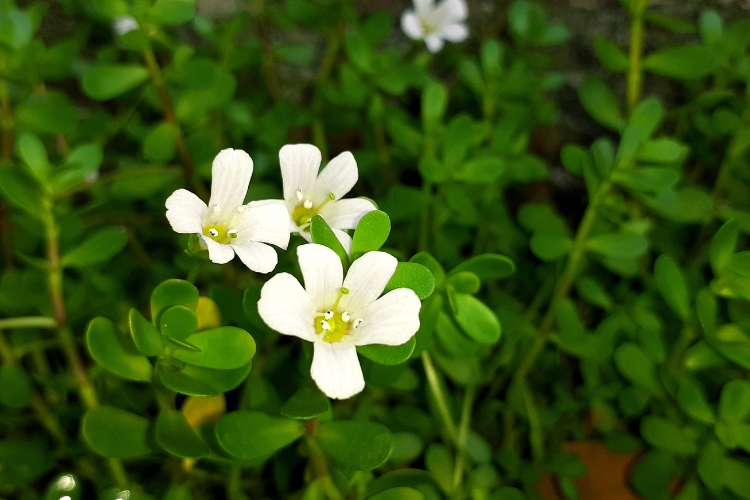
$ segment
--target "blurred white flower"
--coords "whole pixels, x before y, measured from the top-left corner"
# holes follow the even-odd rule
[[[298,144],[283,146],[279,154],[283,184],[284,202],[291,218],[291,232],[297,232],[307,240],[311,241],[309,229],[311,218],[316,215],[322,215],[349,254],[351,247],[351,238],[343,229],[354,229],[363,216],[376,208],[371,201],[360,198],[341,200],[343,196],[349,192],[358,180],[358,171],[356,162],[351,152],[345,152],[332,159],[318,175],[321,162],[321,152],[317,147],[307,144]]]
[[[226,149],[218,154],[213,162],[211,194],[208,206],[194,194],[184,189],[176,190],[166,201],[167,217],[174,231],[179,233],[198,234],[208,250],[210,261],[220,264],[228,263],[236,254],[249,269],[261,273],[267,273],[273,270],[278,262],[276,252],[267,242],[286,250],[290,236],[287,210],[275,200],[258,201],[243,205],[253,170],[253,162],[249,155],[242,150]]]
[[[464,23],[468,16],[468,10],[465,0],[443,0],[436,6],[434,0],[413,0],[414,10],[406,10],[401,18],[401,27],[405,34],[413,40],[424,40],[429,51],[433,53],[439,52],[443,47],[445,40],[455,43],[464,41],[468,36],[469,32],[467,27]]]
[[[366,253],[352,264],[344,278],[341,260],[330,248],[315,243],[298,246],[298,258],[305,284],[304,288],[292,275],[285,273],[276,274],[263,286],[257,310],[268,326],[282,334],[295,336],[314,344],[311,377],[329,398],[346,399],[362,391],[365,384],[356,349],[357,346],[375,344],[394,346],[406,343],[419,329],[419,311],[422,304],[413,289],[399,288],[380,296],[396,269],[397,259],[387,253],[376,251]]]
[[[118,36],[122,36],[131,31],[139,29],[139,25],[135,18],[131,16],[120,16],[115,18],[113,22],[113,29]]]

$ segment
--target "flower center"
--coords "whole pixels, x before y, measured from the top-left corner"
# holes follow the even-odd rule
[[[238,236],[238,232],[236,229],[228,228],[225,224],[208,224],[203,227],[203,235],[207,236],[220,244],[231,244]]]
[[[236,216],[232,213],[222,213],[219,205],[213,205],[204,219],[203,222],[202,234],[212,239],[218,243],[227,245],[233,243],[239,234],[238,230],[232,227],[234,224]],[[236,213],[241,214],[247,212],[248,206],[242,205],[236,208]]]
[[[435,23],[433,19],[427,18],[420,19],[420,23],[424,36],[429,36],[437,31],[437,23]]]
[[[348,311],[338,312],[339,302],[343,296],[349,293],[348,289],[342,287],[338,297],[332,308],[315,313],[315,328],[318,335],[322,335],[322,340],[330,343],[341,341],[349,332],[350,328],[358,328],[363,321],[362,319],[353,319]]]
[[[313,217],[318,214],[321,209],[329,202],[335,200],[335,196],[333,193],[329,193],[325,201],[316,207],[310,199],[305,199],[301,189],[297,191],[297,197],[298,203],[291,213],[294,223],[301,229],[309,232],[309,225]]]

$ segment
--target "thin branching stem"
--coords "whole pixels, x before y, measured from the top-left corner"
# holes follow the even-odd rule
[[[428,351],[423,351],[421,357],[429,387],[445,425],[445,428],[452,442],[457,445],[459,441],[457,428],[448,406],[447,399],[444,392],[437,372]]]

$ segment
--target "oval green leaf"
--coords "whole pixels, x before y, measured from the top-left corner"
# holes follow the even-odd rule
[[[148,72],[144,67],[133,65],[99,65],[91,68],[84,73],[82,82],[84,93],[93,99],[102,101],[114,98],[138,86],[147,80],[149,76]]]
[[[120,334],[111,320],[103,317],[97,317],[90,322],[86,333],[86,339],[89,352],[96,361],[111,372],[124,378],[136,381],[149,382],[152,378],[152,366],[148,359],[137,351],[130,338]]]
[[[232,456],[244,460],[256,460],[269,456],[293,442],[303,435],[303,426],[299,421],[290,419],[272,417],[264,413],[255,411],[236,411],[224,415],[215,426],[215,433],[219,443],[226,452]]]
[[[85,240],[75,248],[63,255],[61,262],[64,267],[82,267],[103,262],[108,260],[120,252],[125,246],[127,242],[127,235],[123,227],[109,227],[100,230],[96,233]]]
[[[318,441],[323,451],[348,468],[359,470],[371,470],[380,466],[387,460],[393,448],[393,438],[389,429],[379,423],[360,421],[329,421],[320,423],[317,436]]]
[[[200,350],[189,350],[181,348],[177,348],[172,352],[172,356],[184,362],[203,367],[227,370],[241,367],[249,363],[255,353],[256,347],[253,337],[247,332],[239,328],[226,326],[196,333],[187,337],[184,341]]]
[[[198,305],[199,293],[198,289],[191,283],[187,281],[175,279],[171,279],[163,282],[156,287],[152,293],[151,298],[151,316],[154,324],[159,324],[160,316],[167,308],[177,305],[181,305],[195,311]]]
[[[379,364],[388,366],[400,364],[408,360],[414,351],[416,344],[416,337],[412,336],[406,343],[396,346],[391,346],[374,344],[361,346],[357,346],[357,352],[363,356]]]
[[[331,407],[329,399],[316,387],[302,387],[288,400],[284,404],[280,410],[281,414],[287,417],[298,419],[309,419],[320,416],[329,411]]]
[[[149,454],[151,449],[148,443],[149,427],[149,421],[145,418],[115,407],[104,405],[89,411],[85,414],[82,424],[82,435],[91,448],[97,453],[104,456],[115,458],[123,458],[141,456]]]
[[[169,308],[162,313],[159,323],[162,336],[180,340],[185,340],[191,335],[195,333],[198,325],[198,319],[194,311],[182,305],[177,305]]]
[[[129,324],[132,338],[138,350],[146,356],[157,356],[163,353],[164,347],[162,336],[158,329],[137,310],[132,307],[129,314]]]
[[[351,250],[352,260],[355,260],[363,254],[370,251],[376,251],[380,249],[387,239],[391,229],[390,219],[386,213],[379,210],[374,210],[363,216],[358,223],[352,239],[352,246]]]
[[[200,458],[208,455],[210,451],[208,446],[194,430],[189,425],[183,413],[175,410],[167,410],[161,412],[157,418],[155,426],[155,437],[157,442],[163,449],[172,454],[184,458]]]
[[[499,340],[501,333],[501,325],[499,320],[493,311],[481,301],[471,295],[463,294],[455,294],[455,303],[457,311],[454,317],[457,323],[466,335],[478,342],[485,343],[493,343]]]
[[[399,262],[393,275],[385,287],[384,293],[399,288],[408,288],[413,290],[422,301],[431,295],[435,286],[435,279],[429,269],[420,264],[409,262]]]

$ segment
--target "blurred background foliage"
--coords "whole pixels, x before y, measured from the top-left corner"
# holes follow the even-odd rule
[[[0,0],[0,232],[3,266],[0,281],[0,497],[29,499],[250,498],[496,499],[555,498],[750,499],[750,256],[745,249],[750,231],[750,53],[750,22],[733,6],[670,12],[670,4],[632,0],[575,12],[597,36],[570,36],[560,4],[551,18],[540,3],[470,3],[471,39],[433,56],[399,32],[397,16],[410,5],[373,5],[342,0],[296,0],[198,3],[188,0],[122,0],[23,2]],[[218,266],[184,252],[190,238],[173,234],[164,216],[164,199],[179,186],[206,195],[213,156],[224,147],[245,149],[256,162],[248,200],[281,198],[278,151],[284,144],[304,142],[317,144],[326,160],[345,150],[353,151],[361,176],[352,194],[372,198],[393,224],[385,249],[430,269],[436,289],[422,304],[422,327],[406,357],[362,361],[368,388],[362,395],[331,405],[309,384],[309,350],[267,329],[254,308],[264,278],[233,265]],[[186,325],[175,336],[186,340],[194,331],[242,327],[256,340],[226,373],[190,372],[210,387],[190,385],[184,379],[152,385],[150,357],[161,352],[147,342],[159,315],[170,306]],[[619,489],[595,496],[593,485],[607,460],[629,466],[615,472]],[[297,272],[293,251],[281,252],[278,271]]]

